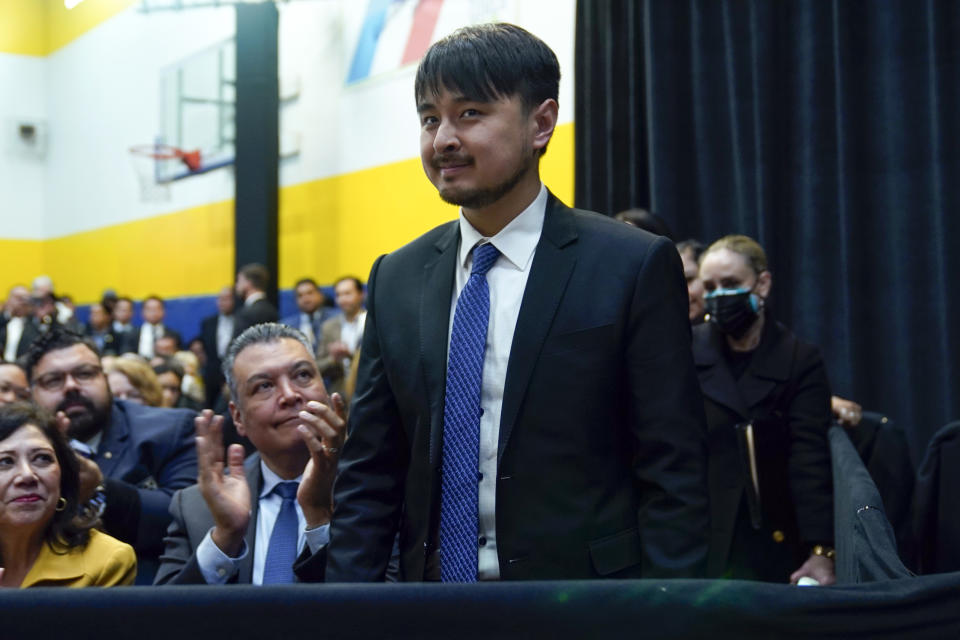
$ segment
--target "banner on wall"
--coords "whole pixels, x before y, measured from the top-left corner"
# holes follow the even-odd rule
[[[515,21],[516,9],[514,0],[369,0],[364,19],[360,26],[345,83],[349,86],[417,63],[432,43],[461,26],[496,21]]]

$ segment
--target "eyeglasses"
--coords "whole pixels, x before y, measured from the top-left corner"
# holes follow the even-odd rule
[[[62,389],[66,381],[68,375],[79,385],[87,385],[102,376],[103,371],[101,367],[93,365],[82,365],[68,372],[56,371],[47,373],[37,378],[35,384],[45,391],[58,391]]]

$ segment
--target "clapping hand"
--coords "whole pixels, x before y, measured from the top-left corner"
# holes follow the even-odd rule
[[[223,417],[205,409],[195,420],[198,467],[198,483],[199,489],[214,519],[215,526],[211,535],[214,543],[227,555],[235,557],[240,553],[251,515],[251,496],[244,469],[244,448],[238,444],[231,445],[227,451],[225,461],[222,431]],[[230,474],[223,474],[225,464]]]
[[[300,412],[300,417],[303,421],[297,428],[306,443],[311,455],[304,472],[297,496],[298,501],[303,511],[308,527],[312,528],[328,523],[332,514],[332,489],[339,457],[339,452],[345,438],[344,402],[340,394],[336,393],[331,397],[330,407],[317,401],[308,402],[304,410]]]

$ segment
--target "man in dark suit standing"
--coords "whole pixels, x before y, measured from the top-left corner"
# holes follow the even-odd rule
[[[704,569],[708,537],[704,411],[691,356],[687,301],[680,258],[671,242],[597,214],[566,208],[540,183],[539,160],[551,137],[558,117],[559,62],[541,40],[511,24],[467,27],[433,45],[419,65],[415,86],[424,170],[444,200],[461,206],[459,220],[444,225],[374,263],[368,283],[367,314],[356,389],[336,483],[326,573],[327,581],[380,581],[399,530],[400,579],[450,581],[698,576]]]
[[[257,324],[278,321],[278,312],[276,308],[267,298],[265,293],[269,283],[270,275],[269,271],[264,265],[254,263],[243,266],[237,274],[235,289],[238,298],[244,302],[235,315],[234,330],[234,337],[238,336],[248,328]]]
[[[83,503],[90,499],[102,510],[100,515],[107,533],[134,546],[138,560],[137,584],[150,584],[156,571],[164,533],[170,520],[168,509],[172,492],[195,482],[197,468],[192,411],[154,408],[131,402],[113,400],[94,344],[77,334],[56,327],[33,342],[24,359],[34,402],[56,415],[80,455],[80,495]]]
[[[3,313],[0,317],[0,346],[2,359],[11,362],[24,354],[31,343],[39,334],[33,322],[31,300],[29,292],[23,285],[16,285],[10,289]]]
[[[234,326],[235,320],[234,311],[235,301],[233,288],[226,286],[218,294],[216,302],[218,312],[203,319],[201,326],[201,339],[206,357],[206,361],[203,374],[208,407],[214,407],[220,395],[224,380],[221,366],[222,360],[226,353],[234,334]]]

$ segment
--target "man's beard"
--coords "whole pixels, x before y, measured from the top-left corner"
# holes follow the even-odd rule
[[[107,402],[107,407],[98,409],[91,400],[77,391],[68,391],[55,409],[55,413],[63,410],[70,420],[70,425],[68,431],[68,437],[82,441],[86,441],[104,429],[109,421],[111,403]],[[87,410],[83,413],[71,415],[66,412],[66,408],[79,404]]]
[[[462,191],[445,189],[442,182],[438,189],[441,199],[450,204],[473,210],[485,208],[495,203],[516,187],[535,162],[532,157],[526,159],[508,179],[495,186],[487,188],[479,188]],[[442,157],[433,161],[433,167],[439,170],[444,165]]]

